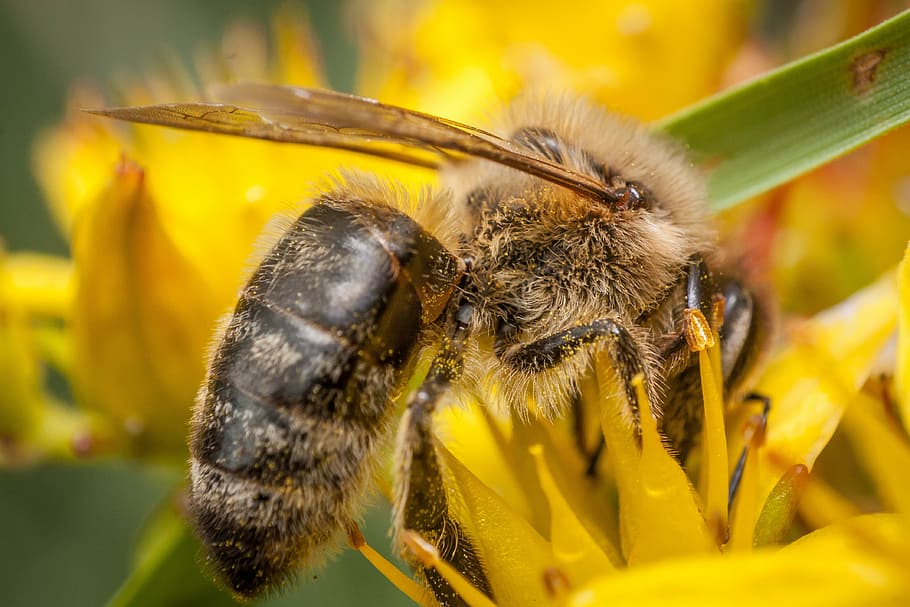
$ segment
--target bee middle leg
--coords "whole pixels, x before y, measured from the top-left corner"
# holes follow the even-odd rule
[[[470,304],[463,304],[455,307],[449,330],[422,384],[410,397],[398,431],[397,460],[399,466],[395,490],[395,531],[413,530],[437,547],[441,558],[449,563],[482,592],[492,599],[492,591],[476,550],[460,524],[450,513],[447,494],[432,431],[432,417],[440,399],[454,381],[460,378],[463,368],[463,350],[472,311]],[[442,606],[468,607],[464,601],[435,569],[427,568],[414,564]]]

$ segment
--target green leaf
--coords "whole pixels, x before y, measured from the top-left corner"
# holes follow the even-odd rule
[[[168,504],[146,530],[138,551],[136,566],[130,575],[107,605],[107,607],[233,607],[238,604],[225,592],[218,589],[210,579],[201,572],[196,562],[200,547],[186,523],[173,507]]]
[[[773,71],[732,90],[713,97],[664,120],[659,126],[691,148],[694,160],[711,169],[709,188],[713,207],[719,210],[766,191],[839,156],[905,123],[910,117],[910,10],[847,41]]]

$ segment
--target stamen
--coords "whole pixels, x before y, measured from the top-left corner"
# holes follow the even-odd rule
[[[706,508],[706,521],[716,521],[718,537],[722,541],[726,540],[729,478],[727,447],[723,411],[723,399],[720,383],[722,376],[719,370],[719,348],[711,345],[710,350],[699,350],[699,361],[704,409],[703,458],[701,475],[707,480],[702,484],[703,490],[702,498]]]
[[[684,312],[684,326],[685,336],[691,352],[699,352],[715,345],[716,339],[714,332],[703,313],[697,308],[687,308]]]
[[[746,447],[743,454],[745,461],[740,479],[738,491],[733,507],[731,529],[731,536],[728,547],[734,550],[751,550],[753,542],[753,535],[757,514],[758,486],[758,464],[757,451],[764,442],[764,421],[762,416],[756,415],[747,422],[744,434]]]
[[[470,607],[496,607],[495,603],[484,594],[476,588],[455,569],[441,558],[435,546],[413,530],[404,530],[401,534],[401,538],[404,545],[421,563],[425,568],[434,568]]]
[[[435,603],[431,601],[426,590],[380,554],[367,543],[356,523],[350,521],[347,526],[347,532],[349,545],[362,554],[378,572],[415,603],[423,607],[432,607]]]

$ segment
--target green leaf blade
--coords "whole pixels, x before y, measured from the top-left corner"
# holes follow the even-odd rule
[[[689,147],[695,161],[710,169],[709,187],[712,205],[717,211],[769,190],[858,147],[910,120],[910,10],[847,41],[768,73],[732,90],[720,94],[665,119],[659,126]]]
[[[146,540],[140,548],[136,565],[133,571],[105,607],[192,607],[196,606],[217,607],[230,607],[238,604],[227,593],[219,589],[198,567],[196,561],[201,549],[185,521],[171,508],[166,506],[146,531]]]

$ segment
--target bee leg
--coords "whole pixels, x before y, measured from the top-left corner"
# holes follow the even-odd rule
[[[697,357],[687,335],[689,314],[685,313],[678,322],[678,326],[658,340],[659,358],[661,362],[661,376],[665,379],[667,388],[662,406],[663,415],[660,421],[659,428],[671,453],[680,463],[684,464],[701,431],[703,422],[703,410],[700,371]],[[711,324],[711,328],[716,331],[722,330],[723,325],[715,312],[715,300],[722,295],[702,258],[696,257],[690,261],[687,271],[684,309],[688,311],[697,310]],[[722,355],[729,345],[722,338],[720,344]],[[723,320],[724,324],[731,310],[725,307]]]
[[[697,434],[701,427],[701,411],[689,411],[691,398],[680,398],[681,395],[693,394],[700,391],[700,378],[687,371],[692,368],[693,357],[683,330],[664,337],[661,349],[662,372],[661,376],[669,380],[668,399],[663,403],[660,424],[662,433],[668,438],[670,450],[679,461],[684,461],[691,444],[691,438]],[[686,308],[699,309],[707,318],[711,318],[715,288],[711,274],[702,258],[696,257],[688,264],[686,286]],[[596,447],[589,456],[586,474],[591,477],[595,476],[599,460],[605,449],[605,439],[601,436]],[[699,383],[693,386],[696,379]]]
[[[433,360],[426,378],[409,399],[398,433],[397,459],[399,463],[395,491],[395,531],[413,530],[436,546],[442,558],[453,566],[477,588],[492,599],[492,591],[475,548],[459,523],[449,512],[448,500],[432,430],[432,416],[441,397],[454,381],[460,378],[463,367],[462,353],[472,312],[472,306],[465,304],[456,307],[441,348]],[[430,587],[440,605],[468,606],[435,569],[422,567],[419,563],[412,562]]]
[[[630,408],[637,425],[639,417],[639,406],[633,380],[639,374],[645,375],[645,385],[653,404],[658,402],[650,378],[650,359],[642,342],[616,319],[599,319],[588,324],[571,328],[530,343],[506,345],[501,335],[497,335],[494,349],[502,364],[523,373],[535,374],[557,366],[577,354],[586,346],[602,343],[606,345],[615,369],[624,386]]]
[[[720,296],[711,274],[702,258],[697,256],[689,262],[686,279],[685,310],[698,310],[712,325],[713,329],[720,330],[714,314],[715,298]],[[663,376],[669,378],[692,366],[694,358],[686,333],[687,316],[684,315],[678,326],[662,337],[658,337]]]
[[[687,285],[687,309],[697,307],[712,321],[713,329],[718,330],[725,400],[737,401],[744,387],[750,384],[757,368],[761,344],[766,343],[769,335],[768,324],[752,294],[743,284],[734,278],[725,277],[715,284],[697,261],[690,264]],[[697,358],[688,346],[684,328],[680,327],[678,331],[658,340],[662,374],[667,386],[660,429],[678,461],[684,463],[701,430],[703,413],[700,374]],[[723,300],[723,320],[714,318],[713,301],[719,297]]]
[[[728,510],[732,508],[735,497],[742,478],[750,445],[748,441],[743,448],[733,472],[731,475],[728,493]],[[771,401],[769,397],[755,392],[751,392],[744,396],[744,401],[757,401],[762,403],[763,407],[759,425],[758,432],[764,433],[767,426],[767,421],[771,406]]]

